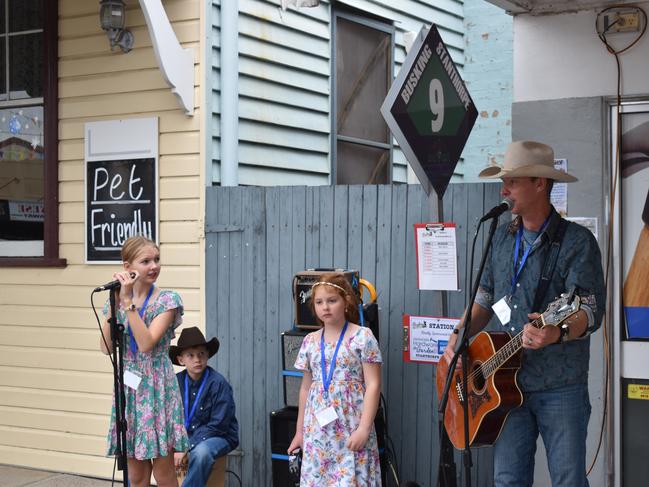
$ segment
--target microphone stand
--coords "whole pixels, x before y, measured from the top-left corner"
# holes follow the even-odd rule
[[[495,232],[498,225],[498,216],[492,219],[486,246],[483,251],[479,269],[471,293],[463,326],[459,333],[455,346],[454,355],[450,363],[443,391],[440,398],[438,412],[442,420],[442,431],[444,431],[443,420],[448,400],[448,395],[456,367],[458,358],[462,357],[462,394],[464,399],[461,403],[463,410],[463,419],[465,447],[463,451],[463,462],[465,482],[466,487],[471,487],[471,479],[472,457],[469,443],[468,404],[467,384],[468,378],[468,350],[473,307],[492,241]],[[482,222],[479,222],[473,240],[472,245],[474,249],[480,227]]]
[[[125,406],[126,402],[124,388],[124,367],[123,358],[124,332],[125,328],[123,324],[117,322],[116,301],[115,295],[119,292],[119,287],[110,291],[109,298],[111,315],[109,321],[111,332],[113,365],[115,411],[116,443],[116,448],[115,455],[117,459],[118,470],[123,470],[123,483],[124,487],[128,487],[128,472],[126,438],[127,426],[125,411]]]

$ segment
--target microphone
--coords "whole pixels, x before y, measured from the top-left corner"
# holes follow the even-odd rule
[[[480,223],[484,222],[490,219],[498,217],[503,213],[511,209],[514,203],[509,198],[505,198],[501,203],[493,208],[480,219]]]
[[[115,280],[101,286],[97,287],[92,291],[95,292],[99,292],[107,290],[112,290],[117,289],[121,287],[121,284],[119,280]],[[131,278],[135,278],[136,274],[133,272],[130,273]]]

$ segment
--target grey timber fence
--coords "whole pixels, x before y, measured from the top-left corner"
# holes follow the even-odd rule
[[[229,468],[238,474],[246,486],[271,486],[269,412],[283,407],[280,333],[293,327],[294,316],[291,285],[294,273],[310,268],[333,267],[359,270],[360,276],[376,285],[380,310],[380,346],[383,356],[383,391],[387,406],[387,428],[396,453],[401,480],[416,480],[424,486],[437,486],[438,453],[437,400],[435,390],[435,367],[427,364],[403,363],[402,314],[442,315],[442,292],[417,290],[414,236],[414,223],[438,221],[436,196],[431,203],[419,186],[407,185],[381,186],[253,187],[209,187],[206,192],[206,328],[208,336],[217,336],[221,343],[220,352],[210,361],[233,385],[240,428],[240,449],[230,457]],[[449,316],[460,317],[465,305],[470,245],[478,217],[499,202],[499,184],[451,184],[443,198],[444,220],[456,223],[461,292],[447,292]],[[492,484],[492,460],[490,448],[475,449],[472,485],[487,486]],[[456,454],[458,485],[463,485],[461,458]],[[478,266],[483,240],[480,236],[474,268]]]

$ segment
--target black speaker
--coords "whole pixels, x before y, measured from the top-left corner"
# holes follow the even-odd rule
[[[297,357],[304,338],[310,332],[302,330],[292,330],[281,333],[282,357],[282,377],[284,404],[286,406],[299,407],[299,391],[303,374],[302,371],[298,371],[294,366]]]
[[[297,408],[287,407],[282,409],[274,411],[270,413],[270,431],[273,487],[299,487],[299,479],[296,480],[289,470],[288,456],[287,450],[295,434],[298,412]]]
[[[359,278],[359,271],[328,268],[329,269],[311,269],[301,272],[296,273],[293,280],[293,295],[295,306],[295,326],[299,328],[308,329],[318,329],[320,326],[312,312],[310,307],[311,289],[313,285],[320,280],[321,276],[328,273],[335,272],[342,273],[349,281],[360,299]]]
[[[287,450],[295,434],[298,413],[298,409],[293,407],[287,407],[270,413],[270,431],[273,487],[299,487],[299,480],[294,477],[289,470]],[[383,408],[379,407],[374,422],[377,438],[381,468],[382,486],[387,486],[387,472],[388,468],[385,447],[385,417]]]

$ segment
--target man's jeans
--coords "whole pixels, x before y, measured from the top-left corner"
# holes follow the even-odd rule
[[[215,459],[226,454],[231,450],[229,444],[225,439],[218,437],[213,437],[201,442],[193,449],[189,452],[189,460],[188,471],[183,483],[183,487],[204,487],[211,473]]]
[[[494,453],[494,478],[496,487],[532,487],[534,476],[534,460],[536,449],[537,438],[540,433],[544,443],[553,487],[588,487],[585,469],[586,440],[587,428],[591,410],[587,385],[583,384],[576,384],[548,391],[525,393],[522,407],[513,410],[507,418],[503,429],[496,443]]]

